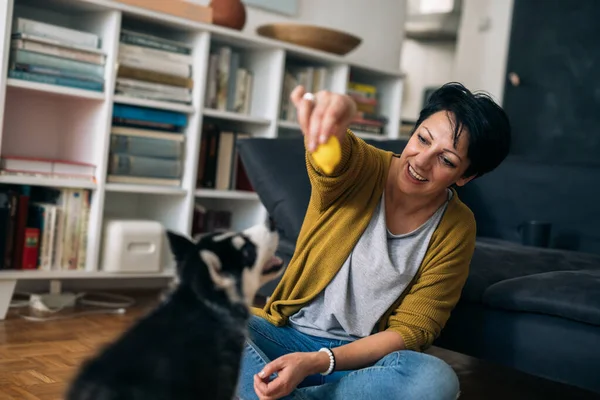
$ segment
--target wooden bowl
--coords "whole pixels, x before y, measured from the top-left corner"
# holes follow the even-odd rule
[[[259,35],[315,49],[340,55],[345,55],[357,47],[363,39],[347,33],[332,29],[309,25],[285,23],[276,23],[272,24],[263,25],[257,28],[257,32]]]

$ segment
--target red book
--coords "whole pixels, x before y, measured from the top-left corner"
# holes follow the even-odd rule
[[[21,194],[19,197],[19,201],[17,209],[17,213],[15,235],[15,241],[13,253],[13,267],[17,269],[22,268],[22,259],[25,241],[25,233],[28,215],[29,197],[28,195]]]
[[[39,242],[40,230],[36,228],[27,227],[25,230],[24,243],[22,257],[22,269],[37,269],[39,249]]]

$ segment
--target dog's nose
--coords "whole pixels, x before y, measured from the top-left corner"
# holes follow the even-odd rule
[[[274,219],[270,216],[267,219],[266,224],[269,230],[271,231],[275,231],[276,229],[276,227]]]

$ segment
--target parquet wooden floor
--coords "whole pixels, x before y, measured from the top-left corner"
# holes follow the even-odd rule
[[[16,399],[23,400],[63,400],[63,394],[82,360],[94,354],[99,347],[109,342],[118,335],[140,316],[148,311],[158,300],[158,293],[146,294],[135,296],[137,303],[123,315],[98,314],[47,322],[33,322],[22,319],[12,309],[4,322],[0,320],[0,400]]]

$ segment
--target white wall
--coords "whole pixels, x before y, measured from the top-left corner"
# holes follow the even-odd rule
[[[460,26],[457,41],[442,43],[427,43],[406,39],[402,47],[401,68],[407,75],[403,101],[402,119],[416,120],[422,104],[424,87],[438,85],[450,81],[459,81],[472,90],[482,90],[490,93],[495,100],[501,104],[504,88],[512,14],[514,0],[463,0]]]
[[[512,13],[514,0],[463,0],[463,12],[457,45],[456,60],[454,71],[454,78],[472,90],[484,90],[491,94],[497,102],[501,103],[503,98],[504,86],[506,78],[506,66],[510,36]]]
[[[379,67],[391,69],[398,69],[398,62],[403,39],[403,30],[406,0],[377,0],[377,7],[368,0],[299,0],[299,6],[298,15],[294,17],[273,13],[246,5],[247,15],[247,21],[243,31],[255,36],[257,27],[263,24],[286,21],[319,25],[348,32],[362,38],[362,42],[357,48],[347,55],[347,59]],[[199,3],[208,4],[210,0],[195,0]]]
[[[401,69],[406,75],[405,85],[403,95],[402,120],[415,121],[422,107],[424,90],[428,86],[438,86],[453,79],[456,46],[455,42],[421,42],[410,39],[406,39],[402,47]]]

